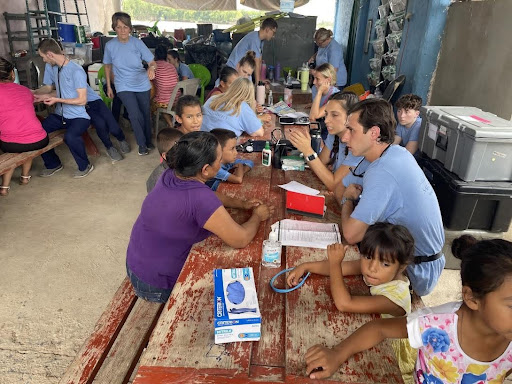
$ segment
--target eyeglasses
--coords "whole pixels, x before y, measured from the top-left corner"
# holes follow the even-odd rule
[[[364,176],[365,172],[364,170],[362,173],[358,174],[356,172],[357,169],[364,160],[364,159],[365,158],[361,159],[359,163],[358,163],[354,169],[351,168],[353,167],[349,167],[350,172],[351,172],[354,177],[358,177],[362,178]]]

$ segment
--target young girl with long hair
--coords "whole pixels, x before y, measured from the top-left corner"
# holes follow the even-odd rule
[[[512,369],[512,242],[500,239],[478,241],[470,236],[464,235],[453,241],[452,254],[461,260],[462,301],[420,310],[407,317],[375,320],[365,325],[332,349],[317,345],[310,348],[306,354],[307,374],[314,379],[328,378],[349,358],[353,355],[377,345],[386,338],[408,338],[412,347],[418,349],[414,378],[416,383],[442,384],[447,383],[465,384],[470,383],[502,383]]]
[[[341,138],[345,131],[345,124],[347,117],[347,111],[358,102],[357,96],[351,92],[343,92],[332,95],[326,106],[326,116],[325,121],[328,131],[328,135],[324,142],[324,145],[319,155],[314,152],[311,145],[311,138],[308,131],[293,130],[287,133],[287,137],[298,150],[303,153],[310,167],[319,178],[329,191],[334,191],[336,187],[349,172],[349,166],[355,167],[363,159],[352,155],[344,143],[341,142]]]
[[[252,83],[249,79],[241,77],[234,81],[228,90],[224,93],[211,98],[203,105],[203,121],[201,130],[208,132],[216,128],[222,128],[231,130],[239,136],[244,132],[252,136],[263,136],[264,129],[255,112],[256,102],[254,95],[254,87]]]

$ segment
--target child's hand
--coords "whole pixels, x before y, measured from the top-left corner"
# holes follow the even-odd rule
[[[343,261],[347,247],[342,244],[338,243],[328,245],[327,249],[327,253],[330,264],[334,263],[339,264]]]
[[[303,275],[307,272],[306,269],[305,264],[300,264],[291,271],[288,274],[287,278],[287,282],[288,286],[292,287],[295,286],[301,282],[302,280]]]
[[[333,375],[345,360],[338,350],[327,348],[321,345],[316,345],[310,348],[309,348],[305,356],[307,365],[306,370],[308,376],[312,379],[324,379]]]

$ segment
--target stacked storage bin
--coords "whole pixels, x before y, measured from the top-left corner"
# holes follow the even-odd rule
[[[437,195],[446,229],[455,231],[476,230],[496,233],[507,231],[512,217],[512,122],[503,119],[474,107],[436,106],[426,106],[421,108],[422,124],[419,141],[419,146],[424,155],[420,161],[420,165],[431,183]]]
[[[396,62],[400,46],[406,6],[406,0],[381,0],[381,4],[378,8],[379,14],[379,18],[375,24],[375,39],[371,41],[374,52],[374,56],[370,61],[371,72],[367,76],[370,86],[375,86],[382,80],[386,80],[391,81],[396,78]]]

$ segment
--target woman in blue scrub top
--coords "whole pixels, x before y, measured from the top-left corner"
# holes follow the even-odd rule
[[[329,134],[319,155],[311,148],[311,138],[308,131],[293,130],[286,135],[291,142],[304,156],[309,166],[318,177],[324,184],[329,191],[334,191],[337,186],[350,171],[349,167],[356,167],[363,158],[359,157],[354,157],[347,149],[346,145],[340,141],[346,129],[345,125],[348,110],[359,101],[357,97],[353,92],[335,93],[326,104],[326,115],[325,122]]]
[[[330,97],[334,94],[339,92],[339,89],[335,86],[337,77],[334,67],[328,63],[324,63],[316,68],[314,72],[314,78],[312,90],[312,103],[310,113],[310,120],[317,120],[325,116],[325,107]]]
[[[347,72],[343,56],[343,50],[341,46],[333,37],[333,31],[324,28],[320,28],[315,32],[314,39],[315,43],[319,47],[317,52],[309,60],[310,63],[316,61],[317,67],[325,63],[331,64],[335,69],[337,77],[337,81],[335,85],[339,88],[345,86],[347,82]]]
[[[225,93],[210,98],[203,106],[203,120],[201,130],[208,132],[216,128],[223,128],[233,131],[238,137],[245,132],[251,136],[264,136],[264,129],[261,122],[255,112],[256,104],[254,93],[254,87],[251,81],[246,78],[239,77],[231,85]]]
[[[131,36],[132,27],[130,15],[122,12],[116,12],[112,17],[112,28],[117,32],[117,37],[111,40],[106,44],[103,62],[105,66],[105,73],[107,84],[107,94],[111,99],[114,95],[112,89],[112,70],[114,75],[114,83],[118,96],[129,113],[131,123],[139,148],[138,155],[148,155],[148,149],[154,148],[151,139],[150,108],[150,94],[151,86],[150,82],[155,76],[156,64],[152,53],[141,40]],[[144,68],[143,61],[148,62],[148,70]]]

